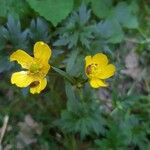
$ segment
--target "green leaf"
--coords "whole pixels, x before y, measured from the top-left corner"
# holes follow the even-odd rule
[[[4,37],[3,36],[2,29],[4,28],[0,27],[0,44],[1,42],[0,46],[0,50],[3,50],[6,45],[7,42],[6,41]]]
[[[66,68],[66,72],[70,74],[74,65],[75,62],[78,55],[78,50],[77,49],[73,51],[72,51],[68,60]]]
[[[73,101],[75,101],[76,100],[74,92],[72,86],[69,82],[65,82],[65,87],[66,93],[68,100]]]
[[[112,3],[112,1],[110,0],[92,0],[92,9],[95,15],[100,18],[105,18],[109,15]]]
[[[100,18],[100,19],[103,18],[108,18],[106,19],[113,18],[114,20],[118,20],[118,21],[123,27],[130,28],[136,28],[138,27],[138,23],[137,16],[133,13],[137,13],[138,8],[135,2],[130,2],[132,3],[128,5],[126,2],[119,2],[116,7],[113,8],[112,5],[112,1],[110,0],[93,0],[92,3],[92,9],[96,16]]]
[[[118,20],[118,21],[123,27],[130,28],[137,28],[138,26],[138,22],[137,18],[133,13],[134,10],[131,9],[129,4],[128,6],[127,3],[123,2],[120,2],[114,9],[112,13],[113,13],[113,18]]]
[[[21,29],[21,25],[20,20],[16,19],[13,19],[15,18],[9,15],[8,18],[7,24],[6,25],[1,27],[2,36],[5,40],[5,41],[9,42],[13,45],[13,49],[19,49],[17,48],[26,49],[29,41],[27,39],[29,31],[30,30],[26,29],[23,32]]]
[[[0,56],[0,73],[5,72],[3,71],[7,71],[11,68],[12,64],[10,62],[8,57],[6,56]]]
[[[77,46],[81,45],[87,49],[90,49],[91,42],[93,38],[94,38],[92,34],[93,30],[93,25],[91,25],[89,24],[91,13],[92,12],[88,9],[87,9],[86,5],[82,4],[77,11],[73,12],[72,14],[67,20],[63,26],[64,27],[59,28],[58,32],[56,33],[59,35],[59,39],[54,43],[54,46],[63,46],[67,45],[68,47],[68,49],[72,49],[74,47],[79,47]]]
[[[37,41],[43,41],[47,43],[49,43],[50,39],[49,29],[48,24],[45,20],[41,18],[37,18],[35,21],[34,18],[31,22],[30,27],[29,34],[31,38],[34,42],[35,43]]]
[[[97,33],[99,33],[101,37],[107,40],[107,42],[112,43],[120,43],[123,39],[123,35],[124,37],[122,29],[120,25],[117,20],[115,20],[108,18],[110,19],[105,20],[104,22],[100,22],[97,26]]]
[[[0,0],[0,17],[6,17],[10,14],[15,17],[22,16],[23,16],[29,13],[29,7],[27,3],[23,0]]]
[[[31,7],[33,9],[46,19],[49,21],[51,21],[51,23],[55,26],[61,21],[66,18],[69,13],[70,13],[73,8],[73,0],[39,0],[41,1],[37,0],[27,0],[27,1]]]
[[[74,92],[72,85],[68,82],[66,80],[65,84],[65,88],[67,99],[68,99],[67,104],[67,109],[70,111],[77,111],[78,100],[77,99]],[[75,106],[77,107],[74,107]]]
[[[64,71],[58,68],[52,66],[53,69],[62,76],[70,82],[70,83],[75,84],[75,80],[68,74]]]
[[[6,1],[2,0],[0,0],[0,5],[1,3],[0,8],[0,15],[1,17],[5,17],[7,13],[8,5],[7,7]]]
[[[75,61],[73,66],[72,69],[71,69],[69,74],[73,76],[80,77],[78,76],[83,76],[84,74],[84,56],[82,55],[78,55],[76,60]]]
[[[82,4],[87,4],[91,2],[93,0],[75,0],[74,3],[74,7],[77,8]]]

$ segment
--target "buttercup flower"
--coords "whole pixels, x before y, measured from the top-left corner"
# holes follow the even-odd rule
[[[11,82],[12,84],[16,84],[19,87],[23,88],[28,86],[30,87],[30,91],[32,94],[39,93],[46,87],[47,83],[47,79],[45,78],[50,68],[50,66],[48,62],[50,57],[51,57],[51,50],[47,44],[41,41],[38,42],[36,42],[34,46],[34,57],[32,57],[29,55],[24,51],[20,49],[13,53],[10,57],[10,61],[17,61],[21,66],[21,67],[26,70],[22,71],[13,73],[11,77]]]
[[[89,79],[90,85],[94,88],[103,87],[107,87],[108,85],[104,80],[114,75],[115,71],[116,70],[114,65],[112,64],[108,64],[108,60],[107,56],[101,53],[99,53],[93,56],[94,57],[90,56],[86,56],[85,59],[85,72],[87,76]]]

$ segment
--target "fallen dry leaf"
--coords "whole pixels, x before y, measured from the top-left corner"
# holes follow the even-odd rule
[[[109,113],[112,111],[112,103],[110,91],[107,89],[100,88],[98,92],[98,94],[100,98],[100,100],[102,103],[100,107],[100,109],[101,109],[106,112]]]
[[[2,149],[5,150],[12,150],[12,145],[9,144],[7,145]]]
[[[38,123],[34,121],[32,117],[30,116],[32,115],[26,115],[25,117],[25,121],[27,125],[31,128],[36,131],[37,134],[41,134],[42,132],[41,128],[40,128]]]
[[[142,70],[139,66],[139,58],[137,54],[133,51],[129,52],[125,59],[125,63],[126,69],[125,69],[121,71],[122,73],[127,75],[133,78],[133,79],[137,79],[136,80],[141,78],[142,74],[141,75],[142,71]]]
[[[35,122],[31,116],[32,115],[26,115],[24,121],[25,122],[19,122],[18,125],[20,128],[20,130],[17,136],[16,135],[16,140],[17,144],[16,142],[17,149],[22,149],[29,145],[37,142],[37,140],[34,135],[36,134],[40,134],[42,133],[42,129],[40,125],[36,122]]]
[[[132,51],[129,53],[128,54],[125,59],[125,64],[127,68],[135,68],[139,66],[139,58],[137,54],[133,51]]]

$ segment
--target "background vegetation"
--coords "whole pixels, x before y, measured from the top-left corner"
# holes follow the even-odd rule
[[[0,0],[0,126],[3,126],[5,116],[9,115],[9,120],[6,132],[0,143],[4,150],[16,150],[20,149],[27,150],[149,150],[150,146],[149,142],[150,138],[150,58],[150,3],[146,0],[54,0]],[[9,56],[18,49],[23,49],[32,55],[32,49],[34,42],[41,40],[48,43],[52,49],[52,58],[49,63],[57,68],[51,69],[48,75],[48,84],[46,89],[39,95],[34,95],[30,94],[28,88],[22,89],[10,84],[10,78],[12,73],[19,69],[20,66],[15,63],[9,62]],[[106,54],[112,63],[118,68],[114,78],[109,80],[110,87],[106,88],[102,88],[95,90],[90,87],[89,83],[85,83],[86,79],[84,72],[84,57],[87,55],[93,55],[101,51]],[[66,75],[61,71],[66,71]]]

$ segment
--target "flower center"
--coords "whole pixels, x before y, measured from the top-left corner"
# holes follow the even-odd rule
[[[31,65],[29,70],[30,70],[31,73],[38,73],[40,69],[40,66],[36,63]]]
[[[33,88],[39,85],[41,83],[39,81],[35,81],[33,82],[29,85],[31,88]]]
[[[87,65],[86,71],[87,75],[96,75],[94,74],[98,73],[99,67],[98,69],[98,64],[92,64],[88,66]]]

